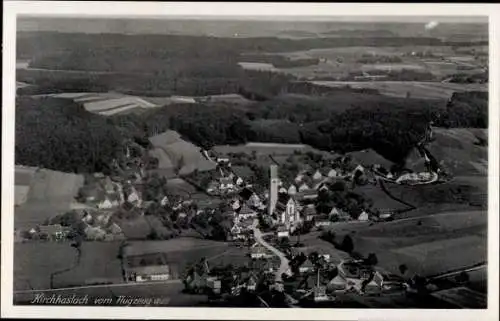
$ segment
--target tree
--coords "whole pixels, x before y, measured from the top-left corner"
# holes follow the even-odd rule
[[[458,275],[455,277],[456,282],[463,284],[461,283],[467,283],[470,279],[469,274],[467,272],[463,271]]]
[[[399,264],[399,270],[402,275],[404,275],[408,269],[408,268],[405,264],[401,264],[400,266]]]
[[[346,252],[351,254],[354,249],[354,244],[352,238],[349,236],[351,235],[346,235],[343,240],[341,245],[341,249]]]
[[[366,259],[365,262],[368,264],[373,266],[378,264],[378,259],[375,253],[370,253]]]

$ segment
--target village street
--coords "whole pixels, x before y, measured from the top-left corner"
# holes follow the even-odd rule
[[[255,220],[252,227],[253,228],[254,236],[256,241],[261,244],[280,258],[280,262],[281,262],[280,266],[276,273],[276,278],[274,279],[278,282],[282,282],[282,278],[281,275],[289,270],[289,262],[284,253],[283,253],[268,243],[263,239],[263,235],[261,231],[257,228],[258,220]]]

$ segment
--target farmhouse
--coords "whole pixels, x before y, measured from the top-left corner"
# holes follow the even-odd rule
[[[314,267],[314,265],[310,259],[308,258],[300,265],[299,270],[300,273],[307,273],[313,271]]]
[[[257,216],[257,212],[251,209],[247,204],[243,204],[239,210],[238,213],[239,218],[243,220],[256,217]]]
[[[288,238],[289,236],[289,230],[286,226],[280,225],[282,226],[279,226],[276,232],[278,238]]]
[[[161,281],[168,280],[171,278],[171,270],[169,265],[148,265],[150,266],[145,266],[128,268],[127,273],[130,279],[136,282]]]
[[[51,240],[61,240],[65,238],[68,234],[70,230],[66,227],[64,227],[59,224],[56,224],[52,225],[43,225],[39,227],[39,235],[41,238],[45,238]]]
[[[252,246],[250,256],[252,259],[256,259],[265,258],[269,256],[269,254],[267,254],[266,248],[259,243],[256,243]]]

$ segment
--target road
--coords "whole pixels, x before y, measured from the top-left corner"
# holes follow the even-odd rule
[[[263,239],[263,235],[261,231],[257,228],[258,222],[258,220],[255,220],[252,227],[256,241],[272,252],[274,254],[280,258],[280,262],[281,262],[280,266],[276,274],[275,281],[279,282],[283,281],[281,275],[289,270],[289,261],[286,257],[285,254],[280,251],[268,243]]]

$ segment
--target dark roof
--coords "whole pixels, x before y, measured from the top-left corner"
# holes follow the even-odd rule
[[[246,201],[247,200],[252,196],[253,192],[252,190],[251,192],[251,190],[247,188],[243,188],[240,192],[239,195],[242,199]]]
[[[240,177],[243,178],[248,178],[253,176],[253,171],[247,166],[232,166],[231,169],[235,175]]]
[[[247,204],[243,204],[240,208],[238,212],[240,214],[248,214],[255,213],[255,211],[250,208]]]
[[[278,194],[278,198],[277,202],[282,204],[286,204],[289,200],[292,197],[286,193],[280,193]]]
[[[303,215],[307,216],[308,215],[316,215],[317,213],[317,212],[314,206],[310,207],[311,206],[308,206],[303,209]]]

